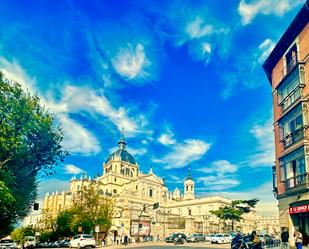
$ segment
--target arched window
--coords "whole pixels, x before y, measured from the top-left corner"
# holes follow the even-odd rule
[[[188,191],[188,186],[186,186],[186,191]]]

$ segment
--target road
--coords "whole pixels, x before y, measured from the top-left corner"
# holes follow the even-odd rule
[[[227,244],[219,245],[215,245],[208,243],[186,243],[182,245],[174,245],[173,243],[157,242],[153,242],[155,243],[148,242],[150,243],[130,244],[128,246],[120,245],[114,245],[102,247],[96,247],[96,249],[118,249],[125,248],[150,249],[167,249],[171,248],[180,249],[193,249],[197,248],[218,249],[229,249],[231,245]],[[67,248],[57,248],[60,249],[69,249]],[[47,249],[49,248],[44,248]]]

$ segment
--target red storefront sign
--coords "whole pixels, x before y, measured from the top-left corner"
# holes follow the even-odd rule
[[[289,214],[291,214],[304,213],[309,212],[309,204],[305,204],[307,205],[303,205],[294,207],[290,207],[289,210]]]

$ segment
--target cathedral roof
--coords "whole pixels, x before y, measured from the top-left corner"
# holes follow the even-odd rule
[[[110,154],[105,162],[106,163],[108,163],[113,160],[117,160],[127,162],[131,164],[137,164],[137,163],[135,159],[126,149],[126,143],[124,137],[122,136],[118,143],[118,149],[114,152]]]

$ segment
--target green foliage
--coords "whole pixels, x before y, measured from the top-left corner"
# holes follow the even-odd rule
[[[6,203],[0,202],[0,237],[5,235],[10,232],[14,223],[23,218],[28,214],[31,207],[30,204],[35,200],[37,195],[36,191],[37,185],[36,178],[37,174],[41,169],[47,175],[54,173],[53,167],[67,155],[67,152],[62,149],[61,144],[63,137],[61,130],[54,123],[54,117],[43,107],[40,104],[39,98],[24,92],[19,84],[10,82],[4,78],[3,74],[0,71],[0,181],[4,183],[0,186],[1,192],[5,193],[4,198],[9,201]]]
[[[42,225],[43,223],[45,228],[53,232],[57,238],[71,236],[79,232],[77,228],[82,227],[83,233],[89,233],[94,230],[94,226],[98,225],[101,227],[101,231],[108,231],[111,225],[111,220],[112,214],[114,207],[114,199],[111,197],[106,197],[101,194],[101,191],[99,191],[93,186],[88,186],[88,188],[85,188],[77,193],[73,197],[73,203],[72,207],[65,210],[59,212],[56,217],[48,210],[44,210]]]
[[[57,235],[65,237],[68,237],[74,235],[74,231],[72,228],[72,226],[74,218],[74,212],[71,210],[65,210],[61,212],[60,212],[57,217],[56,220],[56,231]]]
[[[95,225],[100,225],[101,229],[106,231],[110,228],[111,224],[111,218],[113,210],[114,204],[114,200],[110,197],[104,197],[94,186],[90,186],[84,189],[76,194],[73,199],[73,204],[75,212],[76,217],[79,217],[79,221],[78,219],[75,220],[76,224],[80,224],[85,221],[85,226],[90,226],[93,231]]]
[[[58,239],[58,235],[54,232],[50,231],[45,231],[43,232],[42,232],[39,238],[39,241],[42,243],[50,241],[56,241]]]
[[[243,214],[251,212],[255,207],[259,199],[255,198],[254,199],[246,200],[235,200],[231,202],[231,205],[227,206],[221,207],[217,210],[209,211],[213,214],[216,215],[219,219],[226,220],[231,220],[232,222],[232,230],[234,230],[234,225],[235,221],[239,221],[243,218],[242,217]]]
[[[25,241],[25,237],[28,236],[33,236],[35,235],[35,231],[30,227],[27,227],[23,228],[18,228],[13,231],[10,235],[15,242],[20,245],[23,245]]]

